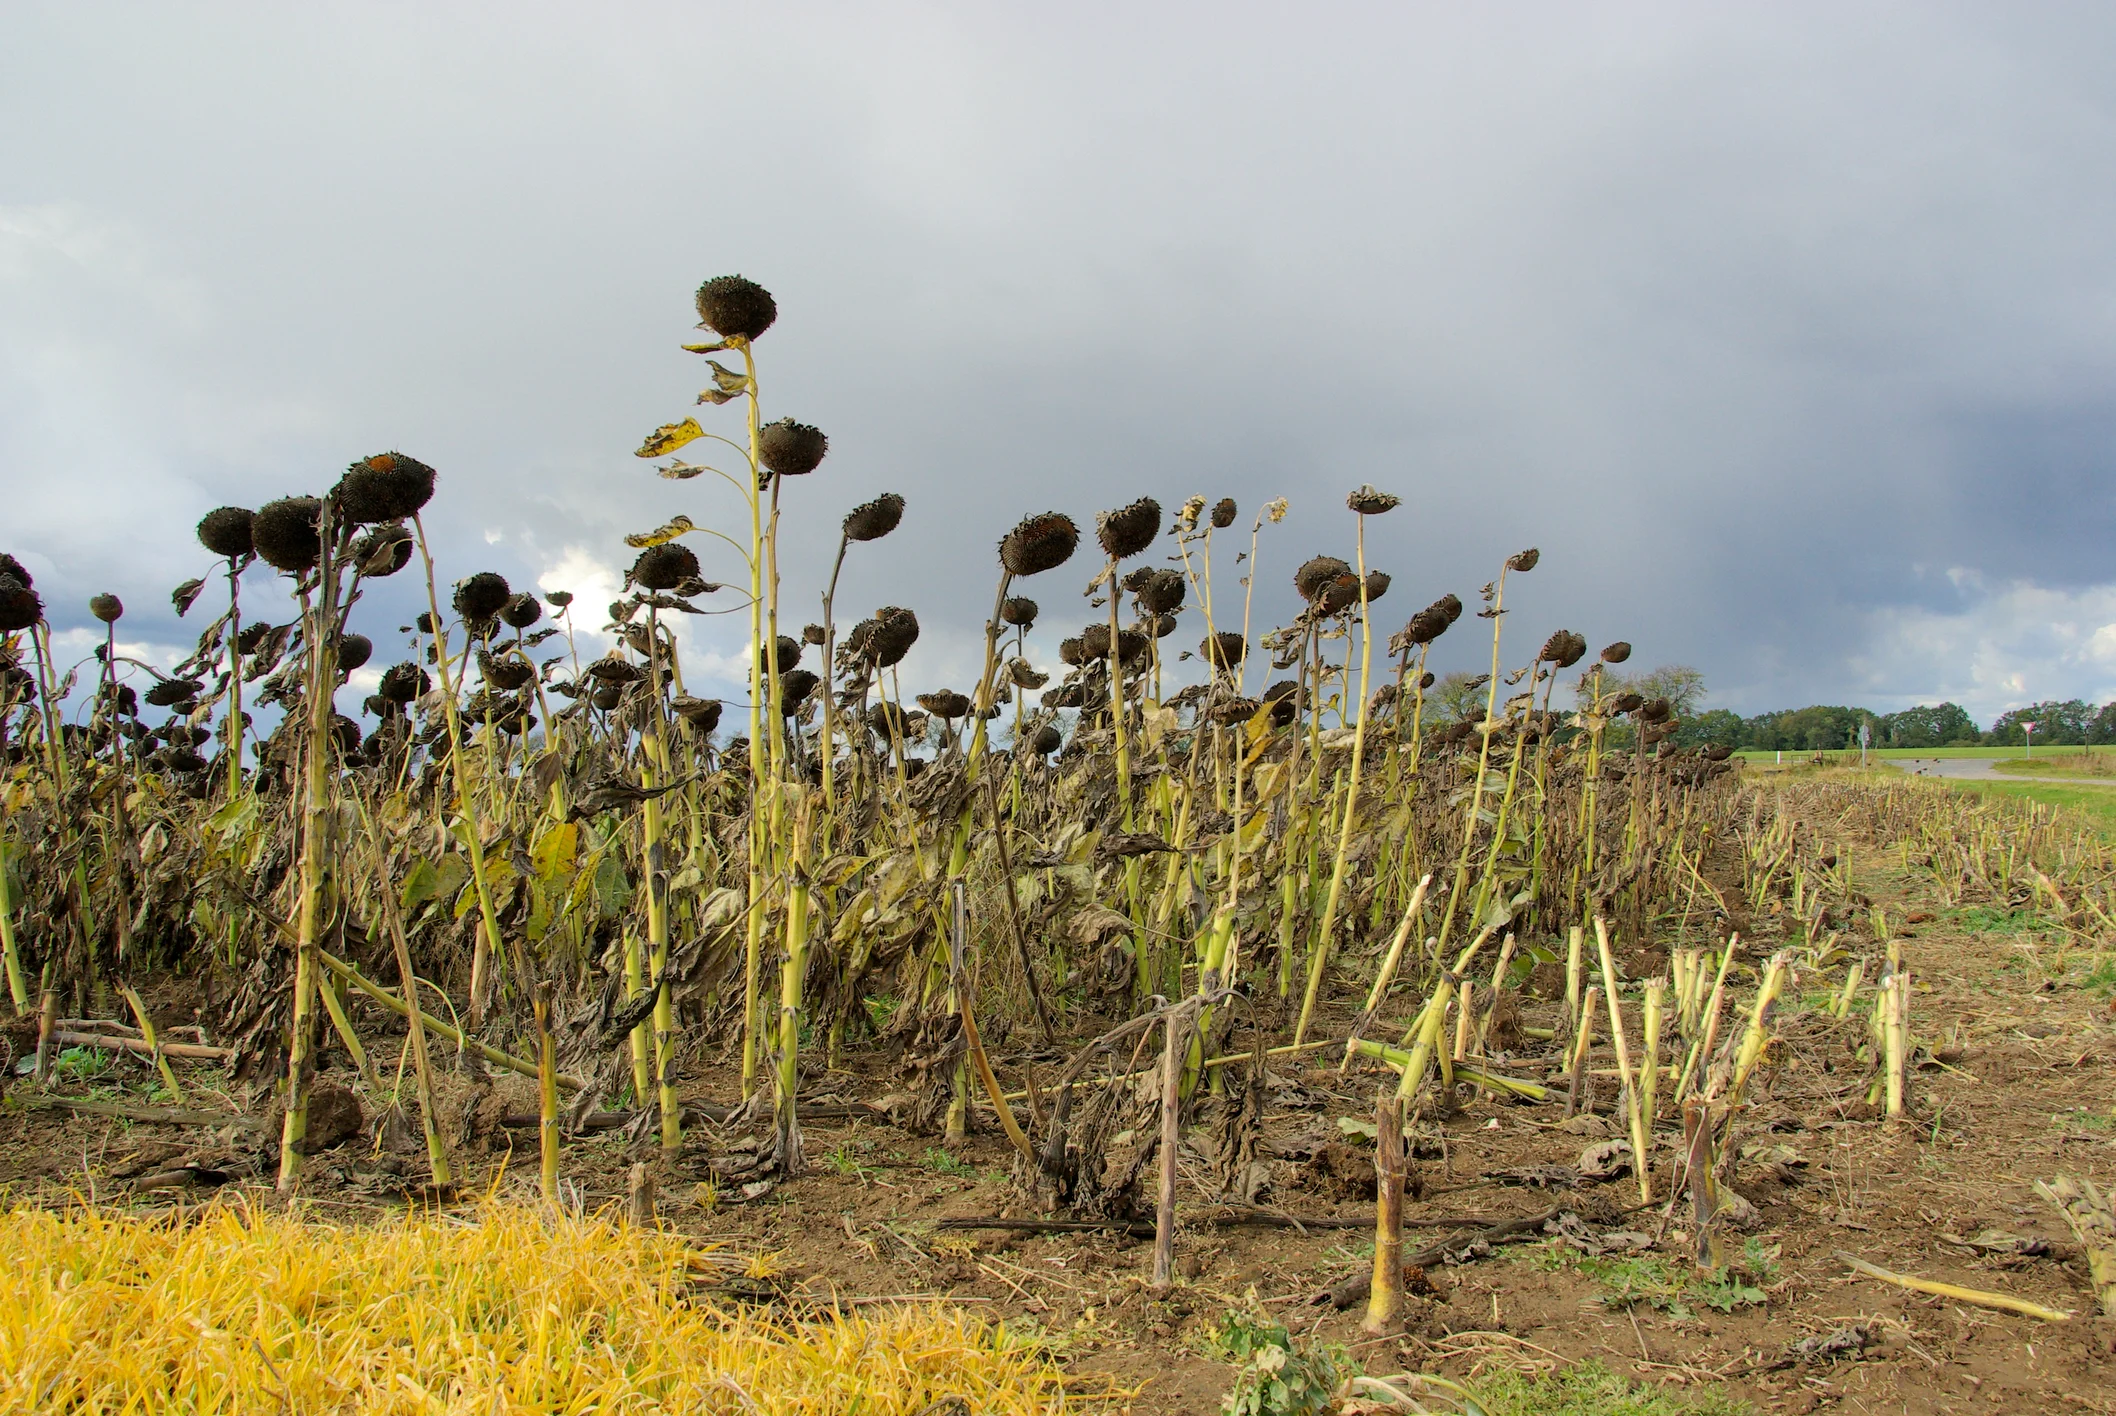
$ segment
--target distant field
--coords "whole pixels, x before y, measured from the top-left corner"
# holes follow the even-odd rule
[[[2116,793],[2100,787],[2034,782],[1955,782],[1950,784],[1957,790],[1979,792],[1999,796],[2028,799],[2043,804],[2071,809],[2105,833],[2116,834]]]
[[[2010,758],[1994,763],[1994,770],[1998,772],[2074,778],[2108,784],[2116,781],[2116,756],[2106,751],[2097,751],[2089,755],[2084,749],[2054,750],[2046,756],[2040,753],[2031,758]]]
[[[2015,782],[1927,778],[1960,792],[1980,792],[2002,797],[2026,800],[2075,811],[2083,822],[2109,835],[2116,836],[2116,791],[2104,785],[2072,785],[2056,782],[2023,781]],[[1782,772],[1797,773],[1802,769],[1812,771],[1812,753],[1788,754]],[[1764,776],[1775,773],[1770,753],[1753,755],[1744,754]],[[1896,773],[1875,771],[1860,775],[1863,779],[1877,782],[1898,778]],[[1849,764],[1843,764],[1844,754],[1824,754],[1832,766],[1849,765],[1856,768],[1856,753],[1851,753]],[[1953,755],[1967,755],[1967,750],[1959,750]]]
[[[1869,759],[1891,760],[1926,759],[1997,759],[2020,758],[2024,756],[2022,747],[1980,747],[1919,748],[1915,749],[1883,748],[1869,749]],[[2116,753],[2116,744],[2093,747],[2038,747],[2032,758],[2039,763],[2047,755],[2076,755],[2088,752],[2098,755]],[[1779,754],[1767,749],[1743,749],[1735,755],[1750,762],[1774,762]],[[1858,750],[1826,750],[1819,755],[1832,763],[1858,759]],[[1787,749],[1782,755],[1788,764],[1796,760],[1812,760],[1817,754],[1812,751]]]

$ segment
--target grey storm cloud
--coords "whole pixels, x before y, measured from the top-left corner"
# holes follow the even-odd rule
[[[1959,698],[1983,717],[2025,698],[2116,695],[2116,571],[2109,567],[2116,391],[2116,94],[2106,80],[2116,13],[2094,6],[1103,7],[18,7],[0,24],[0,531],[71,629],[97,589],[121,593],[143,644],[182,643],[165,590],[204,567],[188,528],[209,507],[321,488],[355,455],[401,447],[443,471],[430,522],[446,579],[491,567],[522,583],[614,584],[624,536],[679,513],[735,531],[737,503],[711,479],[668,483],[630,453],[647,430],[694,411],[693,287],[737,270],[776,292],[781,320],[758,345],[764,407],[826,428],[831,458],[786,494],[786,616],[809,619],[843,511],[886,489],[909,499],[901,530],[855,552],[839,605],[911,604],[929,626],[910,668],[937,682],[969,673],[1001,534],[1025,512],[1233,495],[1244,516],[1284,494],[1293,513],[1264,533],[1256,595],[1262,624],[1290,611],[1292,566],[1352,542],[1344,493],[1367,481],[1406,498],[1370,528],[1369,561],[1394,573],[1387,625],[1447,590],[1471,596],[1510,551],[1539,544],[1543,564],[1512,596],[1516,663],[1559,626],[1703,669],[1718,707]],[[1034,586],[1052,630],[1084,617],[1085,561]],[[690,631],[705,671],[732,662],[746,617],[732,613]],[[378,591],[376,623],[416,611],[408,584]],[[738,434],[734,405],[695,410],[709,429]],[[1435,665],[1480,658],[1459,630]],[[747,577],[696,539],[713,579]]]

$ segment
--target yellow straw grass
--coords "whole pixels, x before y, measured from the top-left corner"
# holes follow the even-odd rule
[[[704,1288],[742,1263],[674,1236],[490,1202],[470,1220],[430,1215],[368,1225],[332,1225],[222,1205],[181,1220],[20,1207],[0,1216],[0,1241],[15,1276],[0,1312],[0,1411],[482,1413],[911,1413],[953,1396],[980,1413],[1056,1413],[1079,1408],[1056,1367],[1029,1343],[941,1304],[870,1308],[797,1323],[717,1306]]]

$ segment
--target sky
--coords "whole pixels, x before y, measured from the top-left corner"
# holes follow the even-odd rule
[[[739,271],[774,291],[781,316],[756,347],[764,412],[822,426],[831,456],[784,496],[784,619],[813,620],[843,512],[886,489],[909,500],[902,529],[848,557],[838,618],[908,604],[926,625],[905,686],[970,686],[1004,530],[1049,507],[1081,520],[1138,496],[1236,498],[1243,530],[1273,496],[1292,509],[1259,537],[1254,623],[1282,622],[1300,560],[1354,550],[1345,494],[1368,482],[1405,500],[1367,525],[1367,561],[1393,575],[1381,629],[1450,590],[1470,600],[1511,552],[1538,545],[1541,564],[1509,585],[1504,659],[1517,665],[1559,627],[1703,671],[1712,708],[1959,701],[1980,720],[2040,698],[2116,699],[2116,10],[2094,5],[923,6],[14,4],[0,12],[0,543],[35,571],[63,647],[86,653],[90,594],[122,596],[121,646],[167,664],[195,632],[169,608],[169,588],[210,566],[189,528],[208,508],[324,489],[355,456],[396,447],[441,469],[429,520],[444,581],[484,569],[605,604],[630,556],[621,539],[678,513],[745,538],[740,502],[713,478],[671,483],[631,453],[651,428],[689,416],[739,438],[740,404],[701,408],[691,293],[704,278]],[[744,614],[685,624],[691,688],[739,696]],[[1085,618],[1086,556],[1023,587],[1046,607],[1036,659]],[[414,606],[407,573],[357,612],[387,663]],[[1483,667],[1491,647],[1468,619],[1435,648],[1436,669]],[[1217,611],[1238,600],[1246,534],[1216,543]],[[719,541],[692,536],[713,580],[747,579]],[[244,587],[261,612],[277,592],[261,570]]]

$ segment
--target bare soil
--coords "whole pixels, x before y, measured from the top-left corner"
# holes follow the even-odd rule
[[[1425,1270],[1400,1333],[1370,1339],[1352,1310],[1315,1304],[1317,1293],[1367,1265],[1371,1162],[1337,1120],[1371,1117],[1377,1073],[1340,1074],[1333,1051],[1271,1059],[1262,1150],[1268,1181],[1247,1207],[1214,1203],[1207,1125],[1186,1138],[1177,1284],[1150,1288],[1151,1239],[1128,1234],[938,1229],[940,1220],[1037,1217],[989,1110],[955,1147],[830,1102],[874,1101],[897,1084],[885,1067],[814,1077],[804,1134],[809,1173],[756,1195],[702,1178],[762,1127],[697,1128],[683,1168],[659,1184],[659,1220],[705,1239],[778,1256],[777,1276],[727,1295],[756,1303],[947,1301],[1043,1333],[1088,1390],[1113,1381],[1136,1412],[1215,1412],[1233,1371],[1205,1352],[1205,1334],[1229,1309],[1262,1309],[1313,1342],[1343,1345],[1370,1373],[1552,1367],[1589,1357],[1645,1383],[1725,1388],[1768,1412],[2116,1411],[2116,1322],[2099,1319],[2073,1238],[2031,1185],[2067,1172],[2116,1189],[2116,1019],[2106,994],[2049,977],[2061,935],[1968,932],[1878,851],[1858,861],[1857,887],[1901,920],[1916,988],[1911,1027],[1932,1056],[1917,1072],[1913,1118],[1891,1125],[1864,1106],[1865,1074],[1846,1047],[1851,1031],[1816,1010],[1828,981],[1807,975],[1789,992],[1764,1089],[1748,1119],[1735,1189],[1755,1206],[1760,1298],[1724,1312],[1694,1301],[1620,1303],[1559,1241],[1537,1233]],[[1589,1235],[1624,1229],[1656,1237],[1668,1272],[1685,1273],[1680,1218],[1641,1210],[1631,1177],[1565,1184],[1588,1146],[1620,1131],[1606,1116],[1562,1123],[1562,1107],[1479,1099],[1418,1127],[1420,1201],[1407,1206],[1406,1250],[1561,1205],[1578,1212]],[[15,1096],[0,1116],[0,1191],[20,1201],[168,1208],[239,1190],[263,1204],[272,1196],[263,1129],[180,1127],[23,1106],[37,1091],[11,1075]],[[468,1192],[534,1193],[535,1130],[503,1123],[535,1110],[531,1085],[502,1075],[486,1089],[454,1076],[443,1108],[458,1119]],[[303,1193],[320,1215],[383,1213],[424,1175],[415,1131],[372,1126],[358,1140],[312,1158]],[[625,1202],[627,1169],[654,1141],[615,1130],[568,1143],[564,1172],[588,1208]],[[1851,1274],[1839,1250],[1897,1271],[2010,1294],[2078,1314],[2058,1325],[1912,1293]],[[55,1093],[143,1102],[152,1078],[129,1058],[98,1078],[57,1083]],[[1803,1364],[1788,1359],[1794,1344],[1849,1329],[1865,1334],[1864,1350]],[[721,1065],[686,1080],[687,1097],[727,1104],[740,1088]],[[1033,1029],[1019,1028],[993,1058],[1003,1078],[1020,1077]],[[362,1011],[377,1057],[393,1068],[398,1035]],[[151,1004],[181,1022],[182,986],[174,984]],[[1531,998],[1523,1021],[1549,1022],[1557,1004]],[[1531,1041],[1509,1070],[1539,1076]],[[1407,1020],[1394,1017],[1371,1033],[1393,1041]],[[1034,1053],[1047,1080],[1063,1048]],[[228,1095],[204,1094],[188,1106],[231,1106]],[[195,1068],[184,1076],[209,1089],[216,1074]]]

